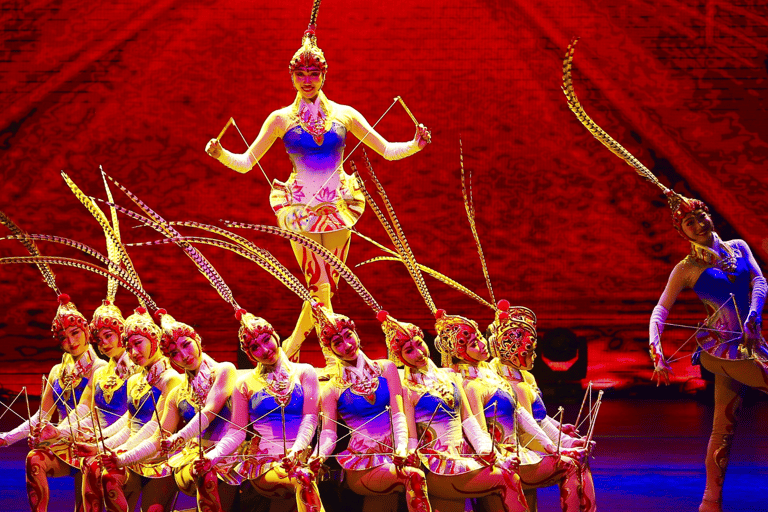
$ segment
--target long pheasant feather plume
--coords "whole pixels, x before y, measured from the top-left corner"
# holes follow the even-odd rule
[[[66,173],[62,171],[61,174],[66,183],[75,196],[85,207],[101,227],[107,240],[107,246],[111,248],[119,257],[114,261],[121,261],[125,269],[133,276],[133,280],[141,286],[141,281],[134,267],[130,258],[120,240],[119,234],[113,227],[102,210],[98,206],[94,200],[83,192]]]
[[[357,277],[334,253],[313,240],[298,233],[274,226],[257,225],[223,220],[224,224],[229,227],[251,229],[279,236],[302,245],[319,256],[331,266],[355,291],[366,303],[370,307],[376,312],[381,310],[380,306]]]
[[[495,306],[466,287],[449,277],[423,264],[418,264],[421,271],[426,273],[438,280],[475,300],[485,306],[493,310],[497,310]],[[384,256],[372,258],[356,265],[355,267],[370,263],[382,261],[396,261],[405,264],[401,256],[396,252],[384,246],[375,240],[353,229],[353,233],[377,247],[383,251],[391,255],[391,257]]]
[[[62,244],[76,249],[92,257],[108,267],[110,273],[119,277],[136,289],[142,288],[141,283],[136,282],[133,275],[125,270],[121,265],[110,258],[105,256],[90,246],[74,240],[54,235],[38,234],[25,234],[26,239]],[[4,239],[20,239],[19,235],[4,237]],[[111,282],[118,284],[115,279],[110,278]]]
[[[475,212],[472,188],[472,177],[471,170],[465,181],[465,172],[463,156],[463,146],[460,138],[459,142],[460,148],[460,158],[461,176],[462,192],[466,213],[475,242],[480,261],[487,287],[492,303],[496,303],[490,277],[479,236],[477,230],[475,219]]]
[[[570,109],[594,137],[616,155],[632,167],[643,178],[658,186],[663,191],[667,192],[667,187],[660,183],[656,176],[628,151],[603,130],[586,114],[575,93],[572,77],[572,62],[576,44],[579,38],[574,38],[568,46],[563,63],[563,82],[562,89],[566,97]]]
[[[198,250],[183,239],[184,237],[174,228],[157,214],[153,212],[152,218],[145,217],[132,211],[113,203],[106,203],[111,207],[115,208],[119,212],[145,225],[154,229],[167,238],[177,239],[177,244],[193,262],[199,270],[213,286],[225,301],[232,305],[235,309],[239,309],[231,291],[219,274],[206,258]],[[126,191],[118,184],[112,180],[120,189]],[[153,220],[157,218],[161,219],[160,222]]]
[[[412,278],[431,313],[434,314],[437,309],[427,287],[417,263],[414,255],[410,247],[391,203],[383,187],[376,176],[366,153],[364,151],[364,157],[367,169],[384,203],[386,210],[402,249],[401,255]]]
[[[177,243],[181,241],[194,244],[205,244],[228,250],[258,264],[263,269],[269,273],[303,300],[311,302],[312,298],[309,292],[293,274],[281,264],[276,259],[272,254],[262,248],[260,252],[254,252],[239,245],[222,240],[206,237],[183,237],[180,239],[174,238],[128,244],[132,246],[155,245],[173,243]]]
[[[367,203],[377,218],[395,247],[397,251],[393,254],[401,254],[405,251],[400,240],[391,224],[379,207],[364,185],[362,178],[356,168],[355,162],[351,160],[350,164],[355,177],[361,185],[361,190],[365,197]],[[381,247],[388,251],[392,251],[389,249],[382,246]],[[363,236],[362,234],[358,233],[358,235]]]
[[[199,229],[214,233],[225,237],[235,242],[250,251],[261,255],[265,261],[270,261],[275,269],[281,272],[286,272],[289,277],[294,277],[270,252],[258,246],[246,238],[230,231],[217,226],[205,224],[193,221],[172,221],[168,223],[175,226],[182,226]]]
[[[116,210],[110,207],[110,214],[115,240],[105,233],[107,249],[107,253],[110,259],[119,262],[122,258],[117,246],[121,241],[119,226],[119,219]],[[114,301],[117,290],[117,282],[111,279],[108,282],[108,290],[107,299]],[[103,169],[100,165],[101,174],[105,189],[107,200],[110,202],[114,202],[110,187],[104,175]]]
[[[495,311],[497,308],[492,304],[465,286],[435,270],[422,264],[419,264],[419,269],[430,276],[464,294],[483,305]],[[375,257],[357,264],[356,266],[362,266],[367,264],[385,261],[396,261],[404,264],[403,258],[395,253],[393,256],[381,256]]]
[[[40,252],[35,244],[21,228],[17,225],[4,213],[0,210],[0,222],[8,228],[14,237],[22,243],[22,244],[32,256],[40,256]],[[40,261],[37,265],[42,275],[44,280],[47,284],[57,295],[62,295],[56,283],[55,275],[49,265]]]
[[[317,19],[321,2],[321,0],[314,0],[310,18],[309,25],[311,27],[316,27],[317,23]]]
[[[77,268],[89,271],[107,278],[113,278],[121,285],[136,296],[139,300],[144,302],[147,306],[153,310],[157,310],[157,307],[147,293],[141,288],[136,288],[119,276],[111,272],[106,269],[85,261],[71,258],[44,256],[12,257],[0,258],[0,264],[38,264],[42,263],[48,265],[55,264]]]

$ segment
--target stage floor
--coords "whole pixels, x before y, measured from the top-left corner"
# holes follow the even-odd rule
[[[696,511],[704,488],[703,460],[711,424],[712,408],[693,400],[605,399],[596,428],[597,448],[592,464],[599,510],[614,512],[677,512]],[[766,495],[768,481],[768,401],[756,402],[748,396],[741,414],[725,484],[724,510],[732,512],[767,511]],[[4,476],[0,481],[0,510],[7,512],[28,510],[23,474],[25,447],[20,444],[1,451],[0,470]],[[73,508],[73,478],[51,479],[51,512],[70,512]],[[539,489],[539,512],[559,511],[557,488]],[[192,499],[185,497],[180,499],[177,508],[195,507]],[[575,415],[574,406],[566,408],[566,420]]]

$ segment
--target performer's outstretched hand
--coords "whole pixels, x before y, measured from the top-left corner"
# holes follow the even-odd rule
[[[562,433],[572,437],[580,437],[576,426],[572,424],[567,424],[563,423],[562,426]]]
[[[212,157],[218,159],[222,152],[222,147],[217,139],[214,138],[209,141],[206,146],[205,150],[207,154]]]
[[[670,385],[670,374],[674,374],[669,364],[665,360],[661,359],[655,368],[653,373],[652,380],[657,379],[657,388],[663,381],[666,385]]]
[[[0,434],[0,447],[7,447],[8,445],[4,435]]]
[[[761,323],[758,319],[759,318],[757,310],[750,310],[750,311],[744,324],[744,329],[745,341],[750,342],[749,345],[752,349],[753,342],[760,339]]]
[[[431,143],[431,132],[424,125],[420,124],[416,126],[416,133],[414,138],[417,142],[420,149],[423,149],[427,144]]]

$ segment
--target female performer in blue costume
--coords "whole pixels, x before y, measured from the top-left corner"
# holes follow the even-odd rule
[[[517,470],[518,459],[513,455],[506,458],[497,457],[490,437],[481,427],[471,409],[456,375],[448,369],[439,368],[431,361],[422,330],[412,324],[399,322],[382,312],[379,316],[391,355],[405,366],[404,391],[405,410],[409,423],[409,448],[417,450],[422,462],[428,468],[427,477],[431,501],[437,510],[449,510],[451,505],[448,500],[460,500],[457,504],[462,511],[465,498],[486,497],[493,500],[492,510],[528,511]],[[438,332],[437,346],[440,351],[447,350],[450,343],[455,344],[455,336],[446,334],[466,319],[445,314],[445,310],[437,310],[436,328]],[[441,343],[441,332],[448,343]],[[472,448],[464,440],[465,435],[470,441]]]
[[[700,349],[694,356],[706,369],[715,374],[715,405],[713,427],[705,458],[706,486],[699,512],[721,512],[723,484],[738,410],[741,404],[740,390],[747,385],[768,393],[768,348],[761,332],[761,321],[768,285],[749,248],[743,240],[723,241],[716,233],[706,205],[701,201],[685,197],[664,186],[647,168],[594,122],[585,112],[574,92],[571,72],[575,41],[568,48],[564,62],[563,87],[570,108],[595,138],[635,169],[638,174],[663,190],[672,211],[673,223],[678,232],[690,245],[690,254],[675,266],[650,320],[649,331],[650,352],[658,382],[669,384],[670,367],[663,354],[660,338],[669,312],[680,292],[687,288],[692,289],[706,306],[708,316],[695,334]]]
[[[162,332],[149,315],[144,307],[139,307],[125,321],[124,345],[132,361],[142,368],[141,372],[129,378],[127,386],[128,404],[128,416],[125,426],[109,438],[97,440],[99,444],[79,445],[80,452],[94,457],[103,446],[108,452],[101,455],[105,470],[102,477],[104,497],[107,510],[111,512],[123,512],[134,509],[141,494],[142,510],[167,511],[173,496],[174,482],[166,459],[158,456],[145,459],[136,456],[141,451],[136,449],[143,441],[151,437],[159,427],[158,417],[170,393],[181,381],[181,377],[171,366],[167,358],[163,357],[159,349],[159,344]]]
[[[318,307],[316,311],[321,341],[337,359],[337,370],[323,392],[322,402],[323,422],[318,456],[322,460],[332,454],[337,438],[337,422],[339,418],[344,421],[351,431],[348,448],[339,454],[338,461],[344,470],[349,487],[356,493],[365,496],[390,494],[399,488],[404,488],[409,512],[428,512],[432,510],[428,497],[425,475],[418,467],[418,461],[408,454],[408,425],[404,410],[401,380],[395,364],[386,360],[371,361],[360,348],[360,342],[354,324],[348,317],[326,311]]]
[[[768,394],[768,346],[761,332],[761,318],[768,286],[747,244],[742,240],[722,241],[714,230],[707,206],[703,202],[670,194],[673,202],[680,200],[673,212],[673,223],[680,234],[689,241],[692,252],[676,265],[652,314],[649,329],[650,350],[658,382],[669,383],[670,366],[664,358],[660,340],[669,311],[683,289],[691,288],[705,305],[709,316],[696,334],[701,365],[715,375],[715,406],[713,428],[709,442],[705,462],[707,478],[700,512],[721,512],[722,489],[738,411],[742,400],[740,393],[743,386],[751,386]]]
[[[85,390],[75,411],[77,418],[70,417],[56,427],[46,427],[41,434],[41,440],[45,441],[61,436],[71,441],[70,434],[73,430],[81,430],[81,436],[90,430],[90,438],[109,437],[124,427],[128,419],[127,380],[140,368],[130,360],[122,342],[125,321],[120,311],[108,297],[96,310],[90,325],[91,337],[96,340],[99,351],[110,359],[107,364],[95,371],[91,383]],[[83,505],[85,512],[100,512],[103,508],[103,497],[101,477],[101,464],[97,457],[84,458],[81,469],[83,473],[82,492]]]
[[[256,366],[253,371],[238,379],[232,397],[233,416],[231,425],[222,440],[196,465],[195,472],[203,476],[224,465],[235,463],[235,470],[242,478],[250,480],[255,489],[262,495],[273,498],[283,498],[294,494],[299,512],[320,512],[324,510],[321,502],[314,475],[305,464],[317,424],[319,409],[319,384],[314,368],[310,365],[291,362],[280,347],[277,335],[270,323],[243,310],[238,310],[237,316],[241,323],[239,334],[241,348]],[[243,451],[239,449],[250,430],[255,433]]]
[[[289,69],[297,94],[293,103],[270,114],[249,149],[244,154],[233,154],[223,149],[217,139],[211,139],[206,148],[208,154],[234,170],[243,173],[250,171],[278,138],[282,139],[294,169],[286,182],[273,181],[270,203],[277,216],[278,225],[299,232],[320,243],[344,262],[350,246],[350,230],[363,213],[365,202],[360,183],[342,169],[346,135],[348,131],[387,160],[398,160],[419,152],[430,140],[430,133],[424,126],[418,125],[414,139],[405,143],[390,143],[378,134],[358,111],[351,107],[330,101],[321,90],[325,82],[328,66],[322,51],[316,44],[315,27],[320,1],[315,0],[309,28],[304,34],[302,46],[291,59]],[[314,299],[329,309],[339,276],[319,257],[299,244],[292,243],[295,255],[302,268],[308,287]],[[288,357],[296,357],[303,341],[314,325],[309,303],[305,303],[293,333],[282,342]],[[326,360],[332,365],[331,356],[325,350]]]
[[[52,331],[65,353],[61,362],[52,368],[47,379],[47,384],[42,392],[40,412],[12,431],[0,436],[0,446],[9,445],[31,434],[30,443],[31,450],[27,456],[26,467],[28,497],[31,510],[35,512],[47,510],[49,496],[48,477],[67,476],[80,469],[82,460],[74,453],[73,446],[66,437],[51,435],[45,424],[56,410],[62,422],[66,420],[79,403],[95,372],[107,363],[98,358],[90,343],[90,334],[87,321],[70,300],[68,295],[62,293],[59,297],[59,307],[53,322]],[[82,510],[83,505],[81,492],[76,492],[76,510]],[[73,419],[67,428],[73,435],[78,428]],[[43,431],[47,431],[46,440],[38,446]],[[76,488],[81,486],[81,473],[77,473]]]
[[[220,494],[224,495],[225,510],[228,510],[235,496],[236,490],[233,486],[240,483],[240,479],[226,466],[208,474],[200,482],[193,470],[194,464],[202,449],[209,449],[224,436],[231,413],[230,398],[236,378],[236,369],[230,362],[218,363],[202,351],[201,337],[188,325],[178,321],[161,309],[155,315],[160,316],[163,333],[160,342],[162,354],[185,371],[183,382],[171,390],[167,397],[162,414],[162,426],[155,433],[120,458],[121,464],[143,461],[155,457],[161,451],[164,456],[171,454],[168,464],[172,469],[176,484],[180,490],[189,495],[196,495],[199,509],[206,512],[222,511]],[[231,486],[222,489],[220,483]],[[164,432],[174,432],[170,436]]]

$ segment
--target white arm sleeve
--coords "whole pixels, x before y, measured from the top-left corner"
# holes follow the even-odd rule
[[[393,415],[393,421],[395,444],[394,451],[402,451],[407,449],[409,443],[408,434],[408,428],[406,418],[404,412],[398,412]]]
[[[29,436],[30,428],[30,420],[27,420],[15,428],[4,435],[4,438],[7,444],[10,445],[15,443]],[[32,416],[31,421],[32,425],[36,425],[39,420],[39,411]]]
[[[576,440],[570,436],[564,433],[561,434],[560,429],[556,421],[548,416],[543,419],[541,425],[544,431],[556,447],[558,436],[560,436],[560,440],[561,448],[572,448]]]
[[[172,441],[178,438],[182,439],[186,442],[193,438],[197,438],[199,433],[205,431],[211,422],[207,414],[202,414],[202,421],[201,418],[201,414],[199,411],[195,416],[194,415],[185,426],[175,434],[169,437],[168,440]]]
[[[477,454],[486,454],[492,452],[492,442],[488,432],[481,428],[477,420],[472,414],[463,423],[463,429],[467,437],[475,450]]]
[[[114,435],[125,427],[128,423],[130,413],[126,411],[126,413],[113,423],[110,425],[100,430],[100,435],[103,435],[104,438],[108,438]]]
[[[654,365],[657,366],[659,361],[663,360],[663,350],[662,350],[660,337],[664,329],[664,324],[670,312],[663,306],[657,304],[654,308],[650,319],[649,330],[649,340],[651,355]]]
[[[206,454],[206,458],[212,461],[215,466],[222,458],[232,453],[242,444],[245,439],[246,435],[245,429],[238,427],[233,424],[231,424],[223,438],[215,445],[215,447]]]
[[[129,437],[121,448],[127,451],[131,450],[150,437],[158,430],[159,426],[156,420],[153,419],[143,425],[139,431]]]
[[[117,456],[118,465],[122,467],[136,463],[153,456],[158,451],[160,443],[158,431],[156,430],[154,435],[143,441],[133,448],[126,452]]]
[[[412,140],[408,142],[387,142],[383,155],[386,160],[391,161],[403,159],[416,153],[420,150],[417,140]]]
[[[522,430],[524,431],[536,439],[548,452],[553,453],[556,451],[556,447],[552,442],[547,434],[528,411],[523,407],[518,407],[516,410],[516,417]]]
[[[336,425],[329,421],[331,425],[322,429],[319,441],[319,457],[326,458],[332,454],[335,448],[337,437]]]
[[[130,426],[126,424],[124,427],[111,436],[107,438],[105,438],[103,443],[108,449],[113,450],[122,445],[127,441],[131,434]]]
[[[291,449],[292,452],[297,453],[302,451],[309,446],[314,435],[317,425],[317,416],[314,414],[305,414],[302,418],[297,435],[296,439]]]
[[[234,154],[222,148],[222,152],[218,159],[222,164],[232,169],[242,173],[250,171],[256,163],[256,159],[252,156],[250,151],[246,151],[246,153],[240,154]]]
[[[755,311],[758,315],[758,319],[761,320],[763,309],[766,297],[768,294],[768,284],[764,276],[756,276],[752,281],[752,294],[750,307],[751,311]]]

